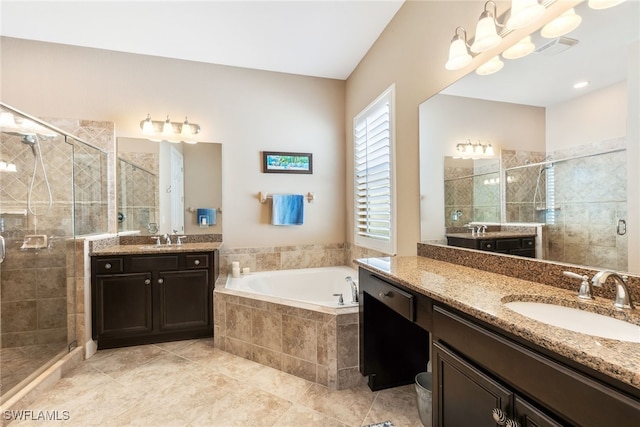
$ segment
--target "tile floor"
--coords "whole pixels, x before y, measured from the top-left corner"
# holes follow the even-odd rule
[[[390,420],[394,426],[421,426],[417,411],[414,385],[374,392],[365,387],[336,391],[214,348],[212,338],[99,351],[95,356],[83,362],[68,375],[57,382],[54,387],[30,405],[29,410],[50,413],[56,411],[61,419],[68,410],[68,421],[15,420],[10,423],[11,427],[57,425],[88,426],[315,426],[361,426]]]
[[[57,344],[34,345],[30,346],[7,348],[0,349],[0,390],[3,394],[8,391],[48,362],[66,349],[66,342],[61,342]]]

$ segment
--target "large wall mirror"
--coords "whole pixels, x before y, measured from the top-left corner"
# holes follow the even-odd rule
[[[158,142],[145,139],[118,137],[117,142],[117,195],[118,233],[137,232],[156,235],[175,232],[179,234],[222,234],[221,216],[222,188],[222,144],[202,142],[196,144]],[[209,216],[204,220],[198,217],[200,209],[205,209]]]
[[[494,74],[481,76],[473,72],[420,105],[421,242],[445,244],[448,230],[465,228],[465,224],[531,225],[544,232],[544,245],[536,257],[558,262],[640,273],[639,256],[628,248],[640,239],[640,227],[629,220],[639,219],[640,186],[628,177],[637,177],[639,121],[638,112],[639,1],[628,1],[610,9],[593,11],[584,1],[574,9],[583,21],[577,29],[557,39],[544,39],[537,31],[531,35],[537,51],[523,58],[505,61],[504,68]],[[480,148],[490,144],[496,155],[490,156],[474,153],[473,146]],[[572,86],[582,80],[590,84],[580,90]]]

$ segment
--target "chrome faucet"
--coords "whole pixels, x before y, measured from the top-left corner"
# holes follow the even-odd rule
[[[602,287],[608,278],[611,277],[614,279],[616,286],[616,294],[614,306],[621,309],[634,309],[634,307],[626,284],[627,280],[627,276],[621,276],[616,272],[609,270],[604,270],[599,272],[591,279],[594,286]]]
[[[351,276],[347,276],[346,275],[345,280],[350,283],[352,296],[352,303],[358,303],[358,290],[357,285]]]
[[[165,233],[163,237],[166,239],[166,245],[170,245],[172,244],[170,235],[167,233]]]

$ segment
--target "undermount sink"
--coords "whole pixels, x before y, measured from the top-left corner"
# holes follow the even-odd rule
[[[631,342],[640,343],[640,326],[604,315],[599,314],[579,309],[553,304],[537,302],[520,301],[504,302],[504,306],[524,316],[550,325],[577,332],[609,339]]]

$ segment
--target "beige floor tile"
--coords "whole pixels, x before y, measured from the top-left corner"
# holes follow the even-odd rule
[[[369,412],[364,421],[365,425],[382,422],[388,420],[392,422],[395,427],[421,427],[422,425],[418,415],[415,391],[410,393],[403,389],[391,389],[378,392]]]
[[[101,350],[97,352],[94,356],[87,360],[87,363],[94,368],[115,378],[152,360],[167,353],[156,345],[146,345],[144,346],[138,346],[115,349]]]
[[[246,375],[242,380],[248,385],[266,391],[291,402],[295,402],[309,390],[313,383],[303,379],[267,366],[257,364],[247,368]]]
[[[365,386],[351,389],[341,390],[332,390],[326,387],[315,384],[299,400],[300,404],[337,419],[348,425],[360,425],[367,414],[375,397],[375,393],[371,391]]]
[[[321,413],[300,405],[294,403],[276,423],[275,425],[279,427],[349,427],[345,424],[336,419],[331,418]]]
[[[293,404],[269,393],[247,387],[241,387],[233,390],[219,399],[212,400],[209,406],[198,408],[194,411],[197,415],[190,424],[194,426],[216,426],[227,427],[240,426],[244,427],[255,426],[273,426],[276,422],[289,408]]]

